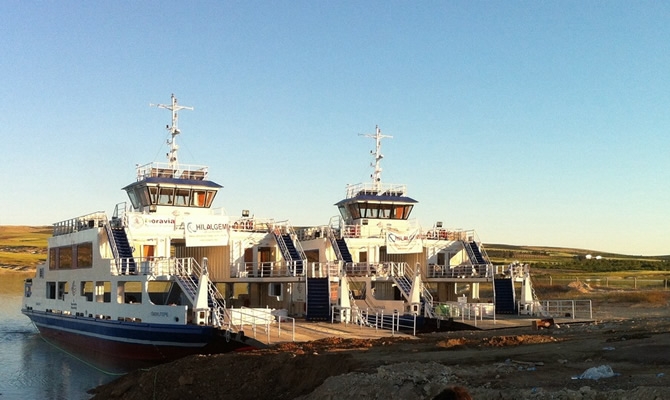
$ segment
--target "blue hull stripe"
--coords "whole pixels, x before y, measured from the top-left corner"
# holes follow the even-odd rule
[[[121,321],[103,320],[84,317],[64,316],[56,314],[32,311],[28,312],[22,312],[31,319],[40,330],[48,329],[91,337],[99,339],[132,344],[162,346],[189,347],[203,347],[214,338],[215,328],[206,326],[153,324]]]

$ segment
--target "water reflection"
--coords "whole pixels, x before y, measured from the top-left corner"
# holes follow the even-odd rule
[[[115,360],[90,353],[83,353],[78,349],[64,347],[58,343],[48,342],[41,337],[28,318],[20,313],[24,277],[3,273],[0,286],[0,318],[3,322],[0,326],[0,352],[2,359],[0,366],[0,396],[4,399],[25,398],[69,399],[91,399],[87,391],[117,378],[125,373],[138,368],[138,364]]]

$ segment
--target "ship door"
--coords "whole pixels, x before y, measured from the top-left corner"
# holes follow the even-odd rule
[[[155,255],[155,245],[144,245],[143,248],[143,258],[147,260],[152,260]]]
[[[262,270],[262,277],[268,277],[272,276],[273,256],[272,248],[267,247],[263,247],[258,249],[258,253],[260,265]]]

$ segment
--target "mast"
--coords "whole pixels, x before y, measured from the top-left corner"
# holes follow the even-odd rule
[[[171,105],[157,104],[150,104],[150,106],[154,106],[160,108],[167,109],[172,111],[172,126],[168,126],[165,128],[171,132],[171,138],[167,142],[170,146],[170,152],[166,154],[169,162],[169,167],[175,171],[178,167],[178,158],[177,154],[179,146],[176,143],[176,137],[180,132],[178,125],[178,111],[183,109],[194,110],[193,107],[183,106],[177,105],[177,99],[173,93],[171,96]]]
[[[370,153],[374,155],[375,159],[374,165],[371,162],[370,166],[374,167],[374,171],[371,177],[373,181],[374,188],[378,193],[381,189],[381,175],[382,169],[380,165],[380,162],[383,157],[381,153],[381,138],[393,138],[393,136],[386,135],[382,135],[380,128],[376,124],[376,131],[375,135],[368,134],[364,134],[364,136],[376,139],[376,148],[373,152],[371,149]]]

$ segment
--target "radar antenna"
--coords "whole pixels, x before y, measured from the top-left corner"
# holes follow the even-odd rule
[[[168,126],[165,128],[171,132],[171,138],[167,142],[170,146],[170,152],[166,154],[169,162],[169,167],[175,171],[178,167],[178,158],[177,154],[179,146],[176,143],[176,137],[180,132],[178,125],[178,111],[183,109],[194,110],[193,107],[183,106],[177,105],[177,99],[173,93],[171,96],[171,105],[157,104],[150,104],[150,106],[154,106],[160,108],[167,109],[172,111],[172,126]]]
[[[376,125],[376,132],[374,135],[370,134],[359,134],[368,137],[376,139],[376,148],[373,152],[371,149],[370,153],[374,155],[375,159],[375,162],[370,164],[370,166],[374,167],[374,171],[371,177],[373,181],[374,188],[378,193],[381,189],[381,175],[382,169],[380,166],[380,162],[383,157],[381,153],[381,138],[393,138],[393,136],[386,135],[382,135],[380,128]]]

